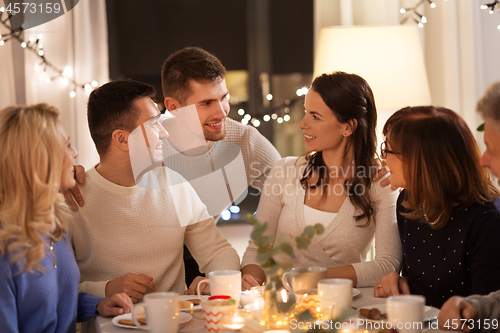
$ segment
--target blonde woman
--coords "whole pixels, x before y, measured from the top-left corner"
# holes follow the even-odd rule
[[[74,187],[73,160],[78,155],[58,118],[59,112],[55,108],[45,104],[38,104],[26,107],[18,106],[8,107],[0,111],[0,328],[0,332],[74,332],[76,321],[83,321],[99,314],[106,316],[122,314],[132,309],[132,301],[124,294],[117,294],[105,299],[78,292],[80,274],[68,240],[67,208],[58,189]]]

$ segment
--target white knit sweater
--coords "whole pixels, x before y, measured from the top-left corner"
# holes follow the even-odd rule
[[[239,146],[242,154],[245,166],[248,184],[258,189],[262,189],[268,174],[271,168],[281,157],[279,153],[273,145],[255,128],[248,125],[244,125],[237,121],[227,118],[225,122],[226,130],[226,135],[224,139],[220,141],[212,143],[212,147],[220,142],[230,142]]]
[[[222,235],[216,227],[213,219],[208,216],[205,206],[201,203],[188,183],[179,181],[179,175],[165,167],[168,182],[176,179],[177,186],[159,190],[145,189],[139,186],[123,187],[110,182],[101,176],[94,167],[86,172],[86,183],[79,188],[86,201],[84,206],[74,213],[74,220],[71,225],[72,240],[76,258],[81,274],[80,291],[104,297],[106,282],[129,273],[143,273],[152,277],[158,291],[173,291],[181,294],[185,291],[183,255],[184,242],[199,264],[201,271],[207,273],[214,270],[239,269],[239,258],[236,252]],[[193,221],[203,221],[198,223],[189,224]]]
[[[193,187],[202,201],[206,206],[210,215],[217,216],[234,201],[237,205],[247,194],[247,189],[249,185],[261,190],[266,177],[273,164],[280,159],[280,155],[272,144],[253,127],[242,124],[231,119],[226,119],[226,136],[222,141],[210,142],[210,151],[197,155],[189,155],[177,150],[167,139],[163,146],[164,161],[166,166],[182,175]],[[252,190],[250,194],[258,194],[257,190]]]
[[[372,184],[369,190],[374,212],[374,220],[366,227],[362,227],[364,221],[356,222],[354,216],[359,215],[360,211],[347,198],[335,217],[325,229],[323,234],[315,236],[306,251],[299,250],[294,246],[295,258],[293,262],[294,267],[309,266],[320,266],[329,268],[352,264],[356,272],[358,287],[372,286],[384,275],[393,271],[399,272],[402,258],[402,253],[396,218],[396,203],[398,195],[398,191],[392,191],[390,187],[383,187],[377,182]],[[304,158],[289,157],[276,162],[268,177],[261,196],[256,217],[261,222],[267,222],[269,225],[266,233],[277,237],[274,245],[286,240],[290,245],[295,245],[295,238],[301,234],[306,226],[304,219],[304,202],[305,192],[300,183],[306,162]],[[242,267],[249,264],[256,264],[257,248],[254,242],[250,241],[242,260]],[[364,262],[371,245],[375,233],[375,243],[376,255],[373,261]],[[282,257],[278,260],[288,259]]]

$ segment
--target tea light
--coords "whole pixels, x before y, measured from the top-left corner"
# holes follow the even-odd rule
[[[243,308],[246,305],[251,303],[252,302],[252,298],[253,294],[251,290],[244,290],[246,291],[242,291],[240,297],[240,303]]]
[[[256,286],[258,287],[253,287],[250,289],[253,296],[262,297],[263,295],[264,289],[265,291],[265,286]]]
[[[252,317],[260,323],[264,323],[264,316],[263,312],[264,306],[264,300],[262,299],[256,299],[258,300],[254,300],[251,304],[248,304],[243,308],[247,311],[252,315]]]
[[[238,310],[224,312],[221,323],[223,327],[232,330],[238,330],[244,327],[247,320],[249,316],[248,314],[245,310],[237,309]]]

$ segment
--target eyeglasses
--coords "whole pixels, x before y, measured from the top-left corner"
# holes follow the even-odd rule
[[[387,144],[384,140],[384,142],[382,142],[381,147],[380,146],[381,152],[380,156],[382,159],[386,159],[388,154],[400,155],[402,153],[392,151],[388,149],[387,148]]]

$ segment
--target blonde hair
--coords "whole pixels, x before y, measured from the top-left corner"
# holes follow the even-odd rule
[[[0,253],[5,256],[9,254],[11,263],[17,263],[25,270],[31,272],[35,269],[43,273],[44,269],[39,263],[47,254],[48,240],[59,241],[68,230],[67,221],[67,212],[63,197],[59,192],[64,154],[64,143],[58,128],[58,121],[59,111],[55,108],[46,104],[37,104],[29,106],[13,106],[0,110]]]

